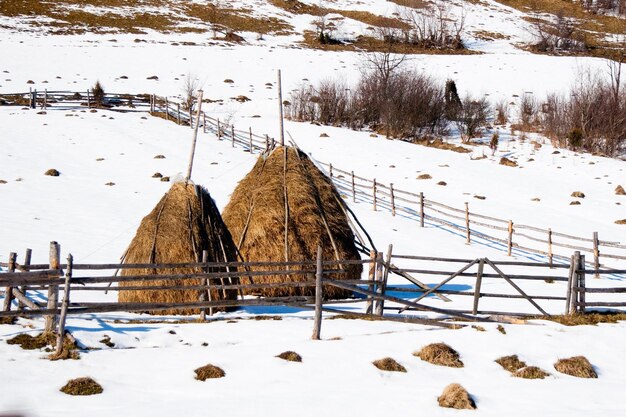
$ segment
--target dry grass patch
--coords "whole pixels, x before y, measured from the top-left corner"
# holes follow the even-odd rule
[[[60,176],[60,172],[58,170],[54,169],[48,169],[43,175],[56,177]]]
[[[464,387],[457,383],[453,383],[445,387],[442,393],[438,398],[439,406],[448,408],[461,409],[468,409],[472,410],[476,409],[476,404]]]
[[[204,381],[208,379],[222,378],[226,375],[224,371],[220,368],[211,364],[206,365],[198,368],[194,370],[196,375],[195,379],[197,380]]]
[[[103,392],[102,386],[90,377],[83,377],[81,378],[73,379],[68,381],[60,390],[62,392],[69,395],[77,396],[81,396],[94,395],[99,394]]]
[[[432,179],[432,176],[426,173],[425,174],[421,174],[416,178],[419,180],[425,180]]]
[[[580,198],[585,198],[585,194],[583,192],[579,191],[574,191],[573,193],[572,191],[571,197]]]
[[[626,195],[626,190],[622,187],[624,186],[618,185],[615,189],[615,194],[618,195]]]
[[[582,356],[577,356],[569,358],[560,359],[554,364],[554,368],[559,372],[572,376],[582,378],[597,378],[598,376],[593,367],[586,357]]]
[[[384,371],[398,372],[402,372],[406,373],[407,371],[405,367],[392,358],[386,356],[385,358],[378,360],[373,361],[372,364],[377,368]]]
[[[535,366],[527,366],[520,369],[513,373],[512,376],[520,378],[529,379],[543,379],[550,374]]]
[[[527,366],[526,363],[520,360],[517,355],[512,355],[508,356],[503,356],[494,361],[503,367],[506,370],[512,373],[517,371]]]
[[[434,148],[439,149],[448,150],[459,153],[471,153],[471,150],[462,146],[455,145],[450,143],[446,142],[439,138],[433,140],[425,139],[417,139],[412,141],[412,143]]]
[[[480,30],[472,33],[476,38],[481,40],[488,41],[500,40],[502,39],[506,40],[510,39],[510,36],[501,33],[482,30]]]
[[[512,167],[516,167],[518,166],[517,162],[516,162],[505,157],[502,157],[500,160],[499,164],[502,165]]]
[[[620,225],[626,225],[626,218],[624,219],[619,219],[614,222],[615,224]]]
[[[56,336],[51,333],[42,333],[36,336],[32,336],[28,334],[20,334],[8,340],[7,339],[7,344],[14,345],[19,345],[22,349],[29,350],[41,349],[53,346],[56,342]]]
[[[293,351],[286,351],[276,356],[277,357],[284,360],[294,362],[302,362],[302,357],[297,353]]]
[[[458,352],[449,346],[443,343],[434,343],[423,347],[420,351],[412,353],[413,355],[418,357],[424,361],[437,365],[459,368],[463,367],[464,365],[460,358]]]

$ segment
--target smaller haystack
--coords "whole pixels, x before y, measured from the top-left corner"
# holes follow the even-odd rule
[[[208,191],[201,186],[179,182],[172,185],[153,210],[142,221],[123,258],[123,263],[185,263],[201,261],[203,250],[208,251],[208,262],[230,262],[236,260],[235,246],[215,204]],[[125,303],[175,303],[197,302],[201,297],[204,290],[192,289],[174,289],[160,290],[138,289],[126,290],[120,289],[117,301]],[[202,284],[200,277],[149,281],[127,281],[119,283],[121,287],[152,287],[197,286]],[[188,274],[202,272],[196,268],[154,269],[123,269],[121,276]],[[237,298],[237,290],[212,290],[210,292],[210,300],[233,300]],[[201,310],[197,308],[175,308],[171,309],[149,312],[155,314],[197,314]],[[233,278],[227,278],[213,283],[238,284],[237,280]],[[219,271],[215,269],[209,272]]]
[[[242,260],[246,262],[256,262],[315,261],[318,244],[323,248],[324,261],[341,260],[361,260],[342,199],[332,182],[301,150],[293,147],[280,147],[267,154],[261,155],[253,168],[236,188],[223,212],[224,221],[232,234]],[[247,293],[269,297],[298,296],[314,296],[314,287],[285,288],[281,286],[267,289],[251,291]],[[256,276],[242,279],[246,283],[270,283],[301,282],[314,280],[311,274],[296,273],[287,275]],[[328,275],[329,279],[361,279],[362,264],[343,266],[345,272]],[[324,289],[324,298],[329,299],[348,298],[352,292],[328,285]],[[252,266],[249,270],[256,271],[267,270],[267,267]],[[295,272],[303,268],[291,267]]]

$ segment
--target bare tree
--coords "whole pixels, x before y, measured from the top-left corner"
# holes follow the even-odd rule
[[[485,97],[482,97],[477,99],[467,94],[462,101],[462,106],[455,121],[457,127],[461,135],[462,142],[467,143],[473,138],[477,136],[482,126],[486,124],[490,108],[489,103]]]
[[[208,19],[211,26],[211,29],[213,33],[213,38],[217,38],[217,33],[221,27],[220,22],[222,18],[222,7],[221,0],[209,0],[207,5],[208,11]]]
[[[183,84],[181,88],[183,96],[183,108],[188,111],[192,109],[194,103],[195,103],[197,95],[197,91],[202,88],[202,82],[198,79],[196,75],[188,72],[183,80]]]
[[[465,10],[461,8],[461,14],[457,17],[452,16],[449,9],[446,5],[441,4],[432,7],[426,11],[414,9],[406,9],[404,13],[404,20],[409,23],[410,29],[404,30],[404,41],[426,49],[461,49],[464,47],[462,39],[465,23]]]

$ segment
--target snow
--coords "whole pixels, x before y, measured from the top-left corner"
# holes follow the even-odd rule
[[[570,327],[535,319],[524,325],[503,324],[507,334],[499,333],[495,323],[478,323],[486,329],[483,333],[468,325],[458,331],[414,324],[349,320],[323,320],[321,341],[311,341],[311,312],[277,307],[222,313],[212,323],[182,323],[172,316],[156,321],[135,314],[119,313],[70,317],[68,328],[85,349],[78,361],[47,361],[43,351],[26,351],[3,342],[20,333],[38,334],[43,320],[20,319],[16,325],[0,325],[0,414],[18,413],[30,416],[103,416],[121,412],[133,416],[206,415],[318,415],[328,413],[349,416],[415,413],[436,416],[458,415],[457,411],[439,408],[435,398],[452,381],[463,384],[478,403],[478,416],[604,416],[624,413],[618,399],[626,380],[626,348],[618,342],[625,323]],[[9,252],[33,248],[33,263],[46,262],[50,240],[60,242],[63,256],[72,253],[77,263],[115,262],[126,248],[140,222],[172,184],[151,177],[157,171],[176,180],[187,168],[191,129],[139,112],[49,110],[45,115],[15,107],[0,107],[0,179],[8,182],[0,185],[0,261],[5,262]],[[323,52],[293,46],[297,36],[256,38],[247,33],[248,45],[211,44],[208,34],[177,34],[54,36],[3,29],[0,44],[0,93],[36,90],[87,90],[99,79],[109,92],[153,93],[174,98],[180,95],[186,73],[200,79],[207,98],[224,100],[205,107],[209,115],[233,122],[239,128],[277,137],[276,69],[282,69],[285,97],[302,83],[338,77],[354,83],[364,63],[357,52]],[[467,200],[471,211],[589,238],[597,230],[602,240],[626,242],[624,230],[613,221],[626,217],[624,197],[613,194],[618,183],[626,187],[625,161],[554,149],[546,139],[534,134],[524,140],[500,129],[500,148],[493,158],[487,146],[473,146],[470,154],[458,154],[339,128],[286,121],[286,131],[313,159],[379,181],[461,209]],[[605,63],[598,59],[538,56],[514,48],[527,34],[519,13],[491,1],[465,5],[469,32],[484,29],[506,33],[511,39],[492,42],[473,39],[471,45],[483,55],[412,57],[406,65],[444,80],[454,78],[461,92],[519,103],[519,95],[531,93],[540,99],[550,92],[567,90],[581,70],[605,72]],[[372,210],[370,202],[349,203],[382,251],[390,243],[397,254],[510,260],[500,246],[480,240],[466,246],[464,238],[429,223],[421,230],[416,219]],[[238,181],[250,170],[257,157],[201,132],[196,153],[192,180],[206,187],[222,210]],[[446,342],[459,351],[466,367],[450,370],[423,362],[411,354],[431,342]],[[513,378],[493,360],[514,353],[522,359],[553,374],[543,381]],[[598,380],[580,380],[554,371],[556,359],[584,354],[599,372]],[[104,394],[86,398],[70,397],[58,391],[69,378],[91,376],[104,386]],[[532,313],[534,308],[524,300],[481,299],[481,308]],[[564,296],[565,283],[520,282],[528,293]],[[210,362],[226,370],[225,379],[202,382],[194,380],[193,370]],[[390,355],[407,368],[407,374],[383,373],[370,363]],[[380,13],[396,10],[387,3],[365,0],[358,8]],[[626,285],[622,277],[613,276],[587,282],[598,287]],[[515,293],[506,283],[484,280],[484,291]],[[303,364],[284,362],[274,356],[291,349],[302,355]],[[299,31],[310,26],[311,16],[296,16],[290,20]],[[563,302],[540,302],[551,313],[562,314]],[[116,300],[116,295],[77,294],[78,299]],[[458,288],[473,289],[473,279],[458,278],[450,283]],[[569,206],[573,190],[587,194],[580,206]],[[456,297],[454,308],[469,309],[472,297]],[[441,265],[398,260],[398,265],[437,268]],[[500,156],[518,160],[519,168],[499,166]],[[278,15],[278,9],[265,5],[257,7],[258,14]],[[22,29],[22,20],[3,18],[0,24]],[[423,302],[443,309],[450,305],[431,296]],[[340,0],[327,7],[355,9],[349,2]],[[512,259],[527,260],[539,257],[518,251]],[[347,20],[341,30],[359,30],[357,22]],[[61,171],[59,178],[42,175],[49,167]],[[281,320],[252,320],[253,315],[279,316]],[[245,104],[230,99],[240,94],[252,99]],[[564,270],[542,270],[551,276],[564,276]],[[114,349],[99,342],[110,335]],[[405,280],[394,277],[391,285],[407,285]],[[432,180],[417,180],[420,173],[430,173]],[[138,317],[146,320],[138,325],[127,321]],[[197,46],[171,45],[192,40]],[[509,268],[510,272],[529,272],[523,268]],[[362,304],[348,306],[362,312]],[[459,4],[450,9],[460,14]]]

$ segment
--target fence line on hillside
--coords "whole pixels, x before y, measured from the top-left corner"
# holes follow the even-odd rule
[[[0,319],[22,316],[45,316],[44,332],[57,334],[57,353],[61,353],[67,315],[96,314],[111,312],[151,312],[181,309],[201,309],[201,320],[218,310],[230,307],[281,306],[316,310],[313,337],[319,339],[322,311],[368,318],[449,327],[456,325],[438,319],[401,315],[406,310],[439,314],[445,318],[475,321],[493,321],[484,315],[531,316],[550,316],[546,303],[557,303],[565,314],[584,313],[591,307],[626,307],[626,301],[588,300],[586,295],[626,294],[626,287],[595,288],[586,282],[586,275],[595,272],[586,270],[584,256],[577,252],[571,256],[569,265],[529,262],[493,261],[487,258],[471,259],[441,258],[393,254],[391,244],[386,254],[372,252],[370,259],[354,260],[322,260],[322,248],[318,247],[316,259],[296,262],[214,262],[107,264],[74,264],[72,254],[68,255],[66,264],[61,263],[59,243],[51,241],[49,264],[29,264],[32,252],[28,250],[23,263],[19,265],[15,251],[10,254],[8,263],[0,265],[8,268],[8,272],[0,274],[0,287],[4,288],[4,301]],[[134,291],[159,291],[196,290],[198,298],[174,302],[72,302],[70,298],[81,292]],[[533,308],[533,313],[521,313],[504,309],[492,310],[478,308],[481,300],[495,298],[528,302]],[[472,298],[472,308],[441,308],[420,302],[432,295]],[[409,286],[388,285],[389,273],[407,277],[417,274],[421,277],[446,277],[438,283],[426,286],[409,278]],[[278,288],[297,289],[297,294],[243,298],[242,290],[274,290]],[[563,293],[531,294],[521,288],[524,281],[545,282],[546,288],[552,286]],[[347,273],[345,267],[358,264],[370,267],[367,280],[339,278]],[[488,292],[483,285],[484,280],[499,280],[509,284],[510,292]],[[325,301],[323,296],[332,286],[353,293],[350,298]],[[254,278],[269,275],[286,276],[286,281],[271,283],[254,283]],[[364,312],[346,310],[346,304],[363,303]],[[465,280],[470,290],[449,285],[454,280]],[[526,274],[514,274],[504,271],[511,267],[524,267]],[[240,296],[235,299],[226,299],[226,290],[237,290]],[[175,279],[170,285],[153,286],[150,282]],[[214,291],[224,293],[224,299],[211,299]],[[139,270],[137,274],[119,276],[117,272]],[[115,271],[105,275],[93,275],[89,271]],[[616,271],[600,270],[599,274],[612,274]],[[400,269],[393,262],[402,262],[406,265]],[[428,267],[420,266],[418,262],[428,262]],[[384,314],[395,309],[396,315]],[[253,283],[240,283],[243,278]],[[17,300],[17,309],[13,310],[14,301]],[[418,295],[413,300],[409,294]],[[168,272],[159,275],[159,270]]]
[[[600,240],[598,233],[593,232],[591,237],[586,238],[553,230],[517,223],[510,219],[502,219],[470,211],[468,202],[464,203],[464,207],[454,207],[427,198],[423,192],[411,192],[394,187],[393,183],[388,184],[357,175],[352,171],[343,170],[329,163],[317,161],[327,172],[332,181],[345,196],[355,202],[372,204],[373,210],[390,212],[392,216],[402,216],[419,221],[422,228],[427,220],[431,225],[438,226],[463,236],[469,245],[474,241],[492,245],[497,249],[505,250],[509,256],[516,252],[523,255],[529,253],[545,256],[553,266],[555,261],[568,262],[569,258],[561,249],[580,251],[591,255],[593,260],[588,263],[593,266],[596,277],[600,277],[601,259],[626,260],[626,245],[619,242]],[[240,146],[252,154],[267,152],[275,147],[276,143],[273,137],[253,133],[251,128],[244,130],[238,129],[233,125],[201,113],[199,121],[194,120],[193,112],[187,111],[180,102],[156,95],[109,94],[105,96],[105,104],[111,106],[124,105],[124,100],[139,104],[144,108],[149,107],[150,114],[170,120],[182,125],[193,127],[195,122],[199,122],[203,132],[213,134],[220,140],[229,141],[233,147]],[[80,107],[91,106],[90,92],[85,93],[63,92],[55,103],[62,102],[63,97],[75,98],[77,94],[81,96]],[[32,92],[14,94],[10,96],[32,96]],[[52,97],[57,92],[48,92]],[[35,91],[35,103],[38,96]]]

